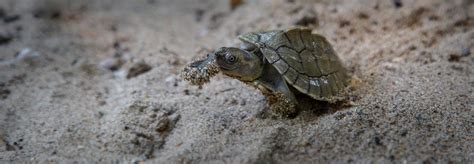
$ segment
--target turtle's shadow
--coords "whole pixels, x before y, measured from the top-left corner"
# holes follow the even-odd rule
[[[343,110],[348,107],[346,101],[346,100],[339,101],[332,103],[331,103],[324,101],[319,101],[308,97],[304,97],[299,99],[299,104],[297,114],[298,115],[305,113],[310,113],[317,117],[318,117],[323,115],[332,114],[338,111]]]
[[[306,95],[302,94],[297,94],[299,95],[295,95],[297,99],[299,104],[296,111],[286,116],[280,116],[272,113],[271,109],[268,107],[258,114],[258,117],[264,119],[270,118],[271,119],[277,119],[282,117],[284,118],[293,119],[299,117],[297,116],[308,115],[306,114],[312,115],[309,117],[317,117],[321,116],[335,113],[335,112],[343,110],[350,107],[351,106],[347,104],[348,100],[343,100],[332,103],[331,103],[324,101],[319,101],[312,98]],[[308,116],[304,116],[302,117],[306,117]]]

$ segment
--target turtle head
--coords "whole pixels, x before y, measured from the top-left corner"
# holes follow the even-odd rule
[[[222,72],[228,76],[236,78],[240,80],[249,82],[254,80],[258,78],[261,74],[263,69],[263,65],[262,61],[260,57],[254,54],[244,50],[238,48],[228,47],[222,47],[215,52],[216,62]]]

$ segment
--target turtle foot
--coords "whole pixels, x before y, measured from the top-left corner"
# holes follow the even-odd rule
[[[290,117],[296,113],[296,105],[287,98],[286,98],[284,94],[278,93],[276,93],[268,97],[268,103],[269,103],[272,114],[282,117]]]

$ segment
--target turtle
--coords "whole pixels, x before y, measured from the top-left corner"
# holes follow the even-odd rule
[[[211,53],[205,58],[192,63],[188,68],[184,77],[189,81],[193,79],[202,82],[207,82],[206,75],[210,74],[212,77],[216,72],[216,68],[226,75],[258,88],[262,93],[268,97],[268,101],[273,109],[280,113],[289,114],[295,111],[295,108],[299,103],[297,95],[305,95],[320,101],[326,101],[332,103],[344,99],[340,94],[349,83],[349,76],[341,61],[329,42],[322,36],[318,34],[313,34],[311,29],[301,28],[292,28],[285,30],[275,30],[259,32],[252,32],[241,35],[238,37],[242,42],[239,48],[233,47],[222,47]],[[200,76],[196,76],[196,72],[201,72]],[[189,71],[191,67],[193,71]]]

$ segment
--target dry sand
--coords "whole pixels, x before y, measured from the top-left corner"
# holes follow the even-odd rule
[[[0,8],[0,162],[53,161],[87,162],[102,161],[207,162],[255,163],[274,162],[333,162],[338,163],[355,162],[398,163],[409,162],[472,163],[474,159],[473,119],[474,5],[473,0],[420,0],[402,0],[399,6],[390,1],[272,0],[249,0],[232,10],[227,1],[193,0],[168,1],[152,0],[86,0],[82,1],[42,0],[1,0]],[[179,70],[196,56],[205,54],[205,49],[239,45],[236,35],[254,31],[289,28],[297,25],[307,26],[328,38],[351,73],[361,80],[350,92],[348,105],[329,105],[319,102],[314,109],[302,111],[293,118],[267,118],[264,113],[268,108],[261,93],[236,80],[219,75],[201,89],[178,79]]]

